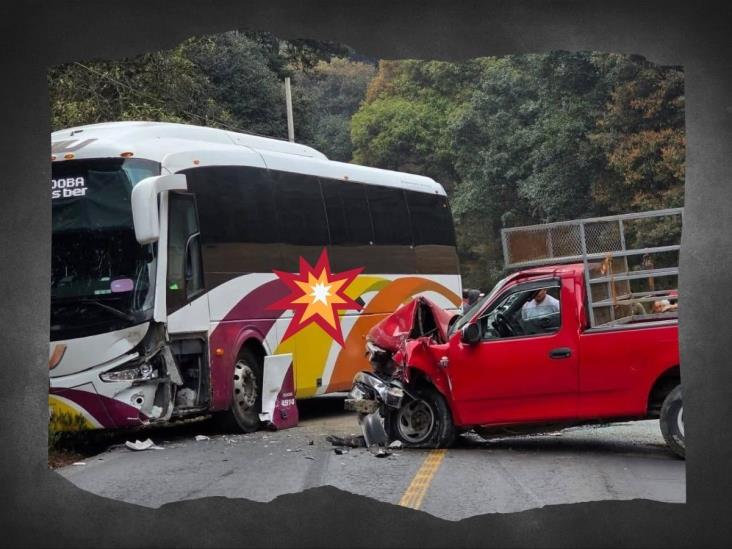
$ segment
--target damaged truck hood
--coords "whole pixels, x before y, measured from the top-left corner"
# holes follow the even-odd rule
[[[444,310],[425,297],[420,296],[407,303],[402,305],[396,311],[374,326],[367,335],[367,339],[383,349],[393,352],[397,351],[405,340],[415,339],[423,337],[431,337],[436,343],[443,343],[447,341],[448,329],[452,320],[459,315],[455,312]]]

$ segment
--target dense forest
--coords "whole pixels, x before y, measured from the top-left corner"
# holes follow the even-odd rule
[[[315,147],[334,159],[427,175],[442,183],[448,191],[455,220],[464,286],[488,289],[503,271],[500,237],[501,227],[683,205],[685,143],[683,73],[679,67],[661,67],[637,56],[590,52],[565,52],[480,58],[462,62],[368,59],[344,45],[306,40],[283,41],[265,33],[230,32],[214,36],[191,38],[174,49],[118,61],[80,61],[49,70],[52,129],[111,120],[158,120],[213,126],[287,139],[283,78],[291,76],[296,140]]]

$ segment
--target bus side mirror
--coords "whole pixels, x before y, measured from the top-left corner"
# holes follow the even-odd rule
[[[186,176],[181,174],[173,174],[150,177],[142,180],[133,188],[131,195],[131,203],[133,220],[136,239],[141,245],[153,243],[159,239],[160,231],[159,213],[157,197],[160,192],[172,190],[187,190]]]
[[[460,333],[460,342],[471,345],[475,344],[479,342],[481,337],[481,332],[478,323],[469,323],[461,328]]]

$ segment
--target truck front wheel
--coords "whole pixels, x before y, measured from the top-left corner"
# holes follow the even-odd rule
[[[456,429],[452,421],[450,410],[443,396],[433,387],[428,386],[412,391],[417,398],[408,400],[397,410],[389,410],[385,417],[385,428],[390,440],[399,440],[405,447],[424,448],[441,448],[448,447],[453,443],[456,436]]]
[[[669,447],[681,458],[685,458],[685,442],[683,416],[683,406],[681,388],[679,384],[668,394],[663,403],[660,415],[660,427],[664,438]]]

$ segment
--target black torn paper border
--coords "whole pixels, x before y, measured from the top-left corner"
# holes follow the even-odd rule
[[[0,442],[2,500],[1,545],[36,546],[380,546],[647,546],[660,547],[729,545],[731,539],[732,430],[725,424],[732,406],[732,373],[726,348],[732,324],[725,285],[732,271],[732,106],[730,8],[709,3],[661,1],[629,2],[512,0],[479,2],[291,1],[178,1],[120,2],[89,0],[49,2],[10,0],[0,21],[3,30],[2,127],[5,162],[0,183],[0,328],[0,392],[5,414]],[[47,468],[46,449],[50,226],[47,67],[72,60],[118,58],[171,47],[191,35],[236,29],[266,30],[285,38],[304,37],[342,42],[363,53],[385,58],[459,59],[560,49],[637,53],[656,63],[683,65],[686,80],[687,178],[681,274],[681,351],[688,437],[686,504],[610,501],[547,507],[518,513],[488,515],[452,522],[326,487],[280,497],[268,504],[216,497],[175,503],[153,510],[95,496],[81,490]]]

